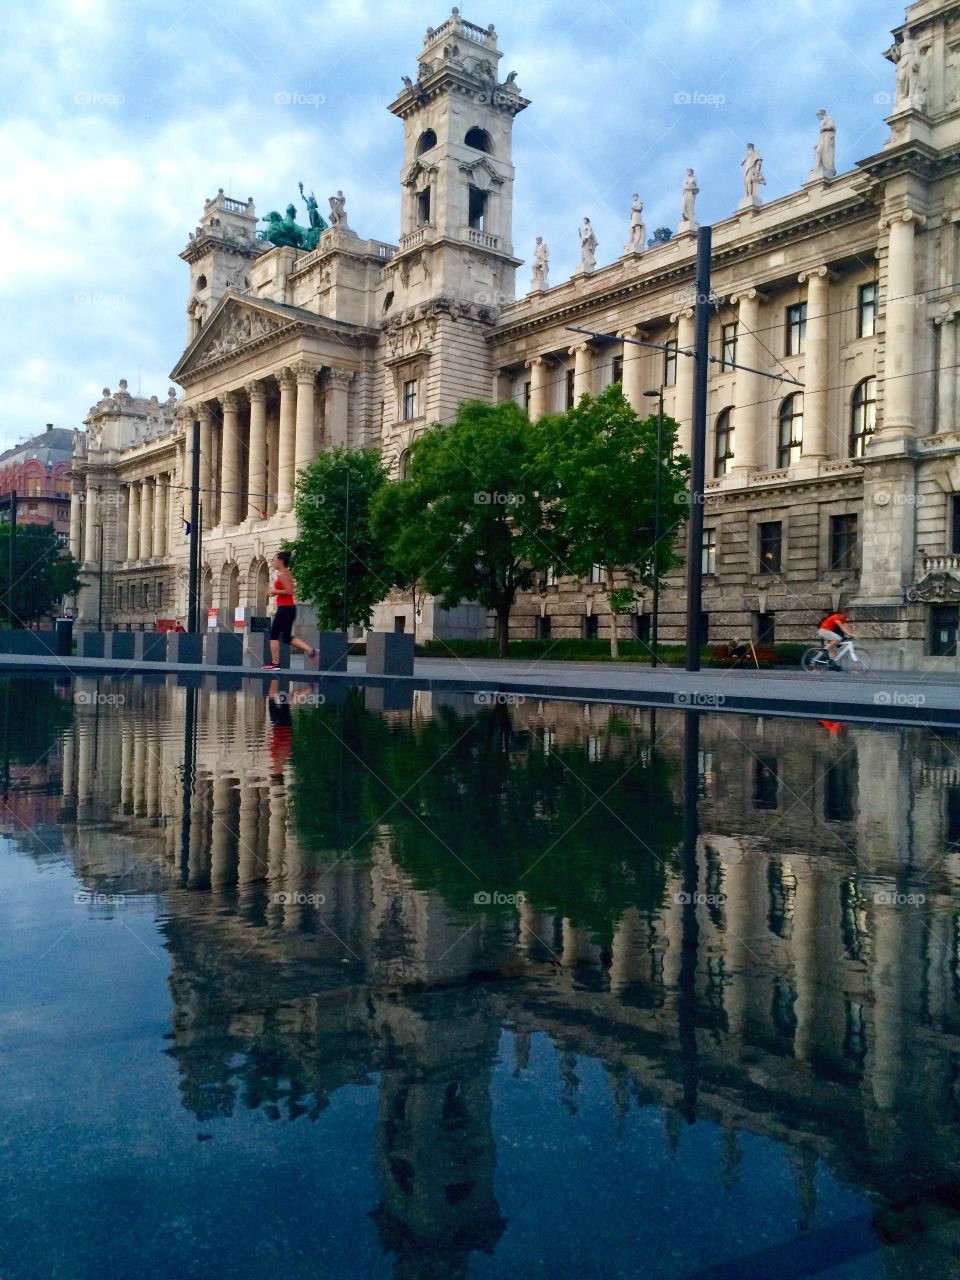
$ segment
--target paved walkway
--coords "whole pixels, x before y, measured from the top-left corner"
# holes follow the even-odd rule
[[[960,728],[960,676],[923,673],[880,673],[863,677],[827,672],[813,676],[797,670],[707,669],[696,674],[665,666],[653,670],[641,664],[568,663],[417,658],[414,677],[366,676],[364,658],[351,658],[347,673],[324,676],[327,681],[390,689],[397,695],[403,689],[472,694],[478,706],[523,698],[556,699],[752,714],[870,722],[891,722]],[[86,659],[0,655],[0,673],[124,677],[136,676],[268,680],[278,675],[250,668]],[[316,679],[316,671],[291,671],[278,674],[296,680]]]

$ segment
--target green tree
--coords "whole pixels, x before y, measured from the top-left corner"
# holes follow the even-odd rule
[[[689,460],[674,453],[677,423],[665,417],[661,445],[659,521],[655,512],[657,465],[657,415],[640,420],[622,393],[619,384],[613,384],[596,397],[582,396],[579,404],[562,415],[541,421],[542,473],[552,478],[553,514],[569,568],[586,577],[594,564],[602,565],[609,604],[612,610],[611,657],[618,657],[618,616],[632,608],[632,588],[616,587],[617,577],[631,584],[653,584],[655,577],[678,563],[672,544],[685,489]]]
[[[367,625],[373,606],[387,595],[395,578],[382,543],[372,533],[370,514],[374,497],[388,483],[387,470],[375,451],[338,448],[322,453],[298,473],[295,506],[299,537],[289,544],[299,594],[316,607],[321,627],[341,630],[345,624]]]
[[[417,581],[447,609],[471,600],[496,613],[497,652],[506,657],[510,615],[518,592],[532,588],[537,578],[537,566],[563,553],[554,535],[552,515],[542,493],[537,432],[525,413],[513,401],[497,405],[477,401],[462,403],[452,424],[431,426],[412,446],[407,477],[377,498],[374,527],[389,539],[391,561],[408,583]]]
[[[51,615],[64,597],[75,593],[82,585],[77,562],[60,545],[54,525],[18,524],[13,539],[13,570],[11,590],[10,559],[11,526],[7,523],[0,526],[0,609],[3,623],[8,625],[12,605],[12,625],[16,628],[25,628]]]

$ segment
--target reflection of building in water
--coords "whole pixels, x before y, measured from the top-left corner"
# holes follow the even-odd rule
[[[174,1041],[184,1103],[200,1117],[231,1112],[238,1102],[280,1115],[318,1114],[336,1089],[380,1072],[376,1157],[380,1188],[379,1226],[403,1276],[461,1275],[471,1250],[494,1247],[502,1226],[493,1191],[489,1083],[500,1027],[511,1020],[521,1043],[536,1031],[549,1033],[563,1054],[562,1087],[566,1106],[577,1106],[576,1053],[605,1062],[619,1107],[634,1096],[673,1110],[694,1083],[696,1112],[729,1132],[722,1177],[735,1182],[737,1131],[771,1136],[792,1149],[804,1217],[811,1217],[817,1160],[874,1195],[893,1198],[950,1184],[960,1149],[955,1121],[960,1117],[960,912],[957,908],[960,774],[953,739],[906,729],[829,733],[817,724],[714,717],[699,726],[696,979],[688,995],[680,982],[685,905],[678,861],[668,852],[663,900],[627,907],[603,936],[544,898],[495,915],[413,885],[389,806],[365,835],[316,845],[297,832],[295,807],[318,799],[298,789],[295,762],[282,783],[271,780],[264,699],[236,693],[198,693],[195,790],[183,794],[185,690],[130,687],[125,708],[81,706],[64,750],[64,795],[77,797],[76,864],[90,880],[114,882],[138,857],[171,886],[165,930],[173,959]],[[642,770],[651,756],[651,712],[532,702],[499,715],[517,768],[546,751]],[[407,752],[419,725],[441,726],[444,701],[436,695],[407,714],[392,713],[391,742]],[[656,712],[656,751],[675,763],[681,758],[683,715]],[[469,798],[478,784],[474,758],[445,755],[446,784]],[[456,718],[434,740],[438,756],[465,731]],[[458,856],[462,832],[441,832],[452,858]],[[177,887],[212,893],[217,910],[197,910],[204,898]],[[491,983],[493,977],[533,975],[538,982]],[[683,1012],[692,1019],[692,1039],[677,1033]],[[347,769],[343,793],[352,793],[357,774]],[[635,839],[651,839],[638,813]],[[680,770],[668,780],[679,802]]]

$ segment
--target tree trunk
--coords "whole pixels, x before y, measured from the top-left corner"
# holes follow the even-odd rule
[[[611,631],[610,648],[611,658],[616,661],[619,657],[618,616],[611,604]],[[605,575],[608,595],[614,591],[614,574],[612,566],[607,565],[605,569]]]
[[[506,658],[508,653],[510,609],[508,605],[506,608],[497,610],[496,627],[497,650],[499,658]]]

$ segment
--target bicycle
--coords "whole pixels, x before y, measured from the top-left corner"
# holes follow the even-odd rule
[[[826,642],[822,641],[806,650],[801,658],[801,665],[807,673],[816,673],[824,671],[847,672],[855,674],[869,674],[873,669],[867,657],[862,650],[856,650],[853,641],[850,637],[845,637],[837,649],[836,657],[832,658],[827,648]]]

